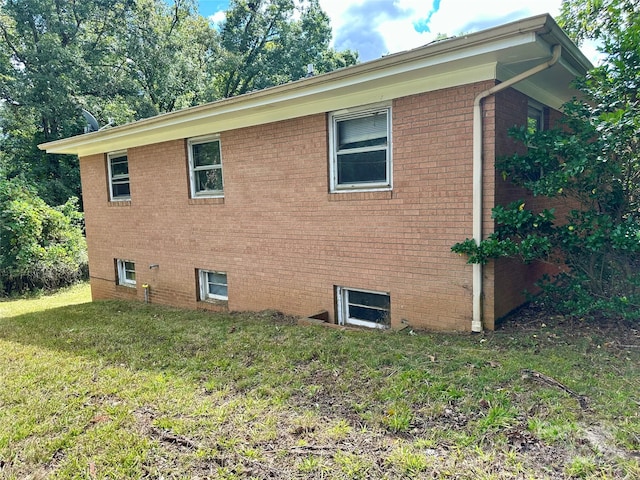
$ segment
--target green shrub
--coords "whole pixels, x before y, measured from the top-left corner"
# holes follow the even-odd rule
[[[478,244],[470,238],[453,246],[453,252],[468,255],[469,263],[483,263],[502,257],[520,258],[523,262],[542,261],[557,265],[559,274],[541,279],[542,291],[551,297],[548,302],[563,313],[581,317],[640,319],[640,103],[637,89],[640,67],[640,13],[629,11],[628,28],[614,29],[605,39],[603,51],[608,55],[607,62],[589,72],[586,77],[576,81],[583,97],[565,104],[563,126],[545,131],[533,131],[525,126],[511,128],[510,135],[527,147],[525,154],[517,154],[499,161],[504,178],[529,191],[533,196],[550,198],[552,203],[568,205],[574,209],[558,219],[554,210],[535,211],[523,200],[492,209],[496,227],[493,234]]]
[[[87,276],[87,263],[86,244],[83,234],[83,215],[78,211],[77,198],[71,198],[61,207],[51,207],[19,181],[0,179],[0,295],[17,294],[40,289],[50,290],[71,284]]]

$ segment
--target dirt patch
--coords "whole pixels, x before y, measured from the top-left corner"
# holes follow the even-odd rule
[[[608,345],[636,349],[640,349],[640,322],[599,318],[591,318],[587,319],[561,315],[556,314],[542,303],[531,302],[517,309],[499,321],[496,326],[496,332],[506,334],[524,332],[530,332],[554,330],[566,340],[574,338],[595,337],[605,340]]]

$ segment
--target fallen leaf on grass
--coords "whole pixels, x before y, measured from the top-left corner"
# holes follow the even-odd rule
[[[94,424],[106,422],[110,420],[110,417],[106,415],[95,415],[90,421],[90,423]]]

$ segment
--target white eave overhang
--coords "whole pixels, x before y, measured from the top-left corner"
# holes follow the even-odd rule
[[[250,93],[244,95],[145,119],[125,125],[42,144],[38,147],[50,153],[75,154],[81,157],[178,139],[198,136],[390,100],[404,96],[487,80],[505,80],[550,57],[551,46],[562,44],[562,57],[556,66],[515,87],[533,98],[551,107],[558,108],[576,93],[570,89],[570,82],[575,76],[584,74],[592,65],[562,31],[549,15],[541,15],[487,30],[438,42],[329,73]]]

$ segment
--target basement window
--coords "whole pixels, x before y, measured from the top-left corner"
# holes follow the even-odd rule
[[[363,326],[373,328],[388,328],[390,325],[390,295],[387,293],[365,290],[353,289],[342,287],[337,287],[336,291],[338,310],[338,323],[342,325],[350,325]]]
[[[112,152],[107,155],[108,161],[108,167],[110,190],[110,201],[117,201],[130,200],[130,184],[128,164],[128,157],[126,151],[122,151],[118,152]]]
[[[118,284],[129,287],[136,287],[136,280],[135,263],[131,261],[118,259],[116,261],[118,280]]]
[[[227,275],[225,272],[221,272],[204,270],[199,270],[200,300],[205,301],[220,300],[224,301],[228,300],[228,294]]]
[[[389,105],[380,106],[346,110],[332,113],[330,117],[330,126],[329,133],[331,162],[330,164],[331,192],[367,190],[391,190],[391,109]]]
[[[191,194],[192,198],[203,197],[223,197],[223,181],[220,140],[218,136],[208,136],[206,137],[191,138],[188,142],[189,168],[190,172]]]

